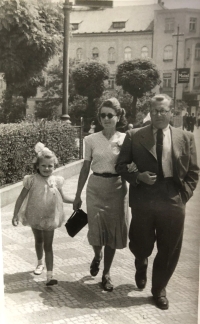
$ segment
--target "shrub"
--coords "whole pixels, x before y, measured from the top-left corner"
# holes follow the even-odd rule
[[[14,124],[0,125],[0,163],[1,167],[0,176],[0,186],[7,184],[14,183],[23,179],[24,175],[33,173],[32,161],[35,154],[34,147],[37,142],[40,141],[51,150],[55,153],[59,161],[59,166],[64,165],[72,159],[77,158],[78,154],[76,143],[75,141],[76,137],[76,132],[73,127],[63,122],[53,121],[52,122],[38,123],[29,123],[23,122],[19,124]]]

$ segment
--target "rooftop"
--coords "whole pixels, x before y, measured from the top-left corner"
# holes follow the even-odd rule
[[[153,5],[148,5],[130,6],[109,8],[94,10],[90,10],[81,8],[77,10],[72,11],[70,15],[70,23],[72,24],[77,23],[79,20],[80,22],[78,30],[73,31],[73,34],[82,33],[102,33],[109,32],[115,33],[121,31],[125,32],[138,31],[145,31],[152,30],[152,23],[154,19],[154,10],[162,10],[161,6],[157,4],[151,4]],[[125,27],[113,28],[113,22],[125,22]]]

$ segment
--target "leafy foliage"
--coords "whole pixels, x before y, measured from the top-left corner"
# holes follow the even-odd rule
[[[1,99],[0,106],[0,123],[11,123],[18,122],[22,120],[23,120],[27,106],[22,97],[14,97],[16,96],[11,97],[8,92],[5,91]]]
[[[161,83],[159,72],[155,64],[150,60],[142,59],[133,60],[124,62],[118,65],[116,76],[116,85],[122,86],[123,90],[127,92],[134,97],[132,104],[132,112],[134,116],[136,112],[136,108],[137,98],[141,98],[146,92],[150,92],[153,88]]]
[[[65,123],[53,121],[54,122],[38,123],[26,123],[1,125],[0,130],[0,162],[1,166],[0,177],[0,185],[4,185],[10,183],[14,183],[21,180],[24,176],[24,175],[33,173],[32,159],[35,155],[34,148],[35,144],[40,141],[46,145],[51,150],[55,153],[58,158],[60,166],[66,164],[69,160],[79,157],[75,140],[76,138],[76,130]]]
[[[0,0],[0,7],[0,70],[4,73],[4,77],[7,84],[7,89],[11,90],[13,94],[22,96],[26,99],[31,95],[35,95],[37,87],[43,85],[43,78],[41,73],[51,57],[59,51],[62,38],[61,36],[62,24],[62,11],[59,7],[51,6],[40,1],[37,5],[32,2],[21,0]]]
[[[105,80],[109,78],[109,70],[107,65],[106,64],[95,61],[91,61],[87,62],[83,62],[73,69],[72,76],[73,76],[74,84],[76,92],[80,95],[88,98],[87,114],[89,118],[95,115],[95,108],[94,99],[99,98],[102,94],[105,89],[104,79]]]

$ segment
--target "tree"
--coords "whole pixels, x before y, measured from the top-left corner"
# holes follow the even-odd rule
[[[84,62],[79,64],[72,72],[73,79],[76,92],[80,95],[88,98],[88,103],[87,107],[86,112],[87,117],[91,117],[91,118],[95,116],[95,104],[94,100],[100,97],[105,89],[104,79],[105,80],[109,78],[109,70],[106,64],[95,61],[88,62]]]
[[[58,108],[62,104],[63,96],[63,59],[64,58],[60,57],[57,64],[53,64],[48,66],[45,70],[46,77],[46,81],[44,85],[41,89],[43,96],[42,96],[44,101],[39,104],[35,104],[35,116],[39,118],[46,118],[50,120],[59,116]],[[75,102],[77,103],[77,110],[81,112],[81,99],[77,97],[74,86],[72,76],[72,69],[76,66],[76,62],[74,59],[70,59],[69,62],[69,107],[70,115],[76,115]],[[85,101],[83,105],[85,107]]]
[[[0,71],[3,72],[9,95],[23,96],[25,103],[29,96],[35,96],[37,89],[37,87],[42,85],[44,81],[42,72],[48,62],[54,55],[60,51],[62,24],[62,12],[59,7],[51,6],[40,1],[36,6],[32,1],[16,0],[0,0]]]
[[[138,59],[134,60],[128,61],[122,63],[117,67],[116,80],[116,85],[122,86],[123,90],[127,92],[133,96],[132,107],[132,113],[134,119],[136,115],[136,109],[137,99],[142,97],[145,93],[150,91],[157,85],[161,83],[159,72],[156,66],[152,61],[143,59]]]

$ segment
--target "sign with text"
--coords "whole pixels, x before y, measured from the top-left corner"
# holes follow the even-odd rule
[[[189,83],[190,75],[190,68],[182,68],[178,69],[178,83]]]
[[[98,7],[113,7],[113,1],[105,0],[75,0],[75,5],[79,6],[83,6]]]

